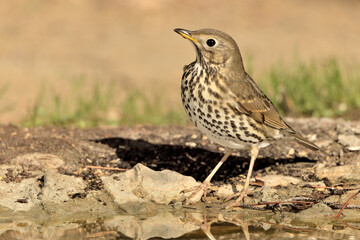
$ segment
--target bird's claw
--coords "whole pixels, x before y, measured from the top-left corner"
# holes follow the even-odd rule
[[[208,186],[209,188],[209,183],[205,182],[204,181],[201,185],[194,187],[193,187],[189,189],[183,191],[185,192],[189,192],[193,191],[192,194],[185,199],[185,203],[186,205],[191,204],[198,202],[201,198],[202,194],[204,198],[204,201],[206,201],[206,197]],[[191,190],[194,189],[195,187],[195,190]]]
[[[229,203],[225,208],[225,209],[229,209],[233,207],[238,206],[240,202],[246,203],[245,202],[245,200],[247,196],[247,191],[242,190],[240,193],[237,193],[230,196],[225,199],[228,201],[234,197],[239,196],[235,201]]]

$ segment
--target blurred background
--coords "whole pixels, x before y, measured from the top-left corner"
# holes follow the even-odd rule
[[[178,27],[193,30],[208,27],[218,29],[228,33],[236,40],[241,50],[248,72],[281,110],[287,116],[343,117],[354,120],[360,118],[360,80],[359,76],[360,48],[360,1],[352,0],[295,0],[291,1],[279,0],[248,0],[244,1],[232,0],[222,1],[206,0],[53,0],[13,0],[0,2],[0,122],[18,124],[24,126],[51,125],[72,125],[81,127],[144,123],[153,124],[188,124],[180,99],[180,82],[183,66],[195,60],[195,52],[191,44],[172,31]]]

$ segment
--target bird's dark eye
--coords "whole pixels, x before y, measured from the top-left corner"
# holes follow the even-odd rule
[[[206,42],[209,47],[210,47],[214,46],[216,42],[215,41],[214,39],[208,39]]]

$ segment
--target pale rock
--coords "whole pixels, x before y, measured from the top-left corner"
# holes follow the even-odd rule
[[[360,124],[357,124],[357,126],[352,128],[351,130],[356,134],[360,135]]]
[[[341,134],[338,136],[338,140],[341,145],[346,146],[349,147],[347,148],[353,151],[360,150],[360,139],[359,137],[354,135],[350,135]]]
[[[350,205],[360,205],[360,194],[358,192],[360,191],[357,189],[355,190],[351,190],[341,195],[340,200],[340,202],[344,203],[350,199],[351,197],[351,200],[349,202]]]
[[[264,202],[270,202],[279,200],[278,190],[270,187],[266,185],[262,188],[262,196],[261,201]]]
[[[217,188],[216,195],[221,198],[223,199],[228,197],[234,194],[233,188],[231,184],[226,184],[222,185]]]
[[[114,174],[114,175],[101,177],[104,184],[104,188],[114,199],[115,203],[119,205],[126,204],[133,204],[145,202],[153,202],[157,204],[168,204],[172,202],[182,202],[191,192],[184,193],[183,191],[199,185],[194,178],[188,176],[184,176],[176,172],[168,170],[159,171],[155,171],[141,164],[137,164],[134,168],[123,173]],[[201,195],[196,199],[193,201],[200,201]]]
[[[8,208],[14,211],[29,211],[32,207],[39,206],[41,202],[38,198],[39,193],[40,194],[41,190],[37,181],[35,178],[31,178],[27,179],[23,179],[20,183],[14,182],[7,183],[3,181],[0,181],[0,205]]]
[[[31,153],[27,154],[21,155],[9,161],[13,164],[17,164],[23,166],[36,166],[43,170],[50,169],[55,169],[64,166],[64,160],[57,156],[52,154],[34,153]]]
[[[360,177],[359,170],[360,166],[358,165],[348,165],[329,167],[325,167],[321,164],[318,164],[315,168],[315,173],[318,178],[321,179],[327,178],[328,179],[332,182],[334,183],[342,180],[351,181],[360,181]]]
[[[296,218],[303,220],[307,220],[311,221],[322,220],[325,218],[327,218],[334,215],[334,211],[328,206],[325,204],[321,202],[312,206],[312,207],[297,213]]]
[[[300,184],[302,181],[301,179],[289,176],[277,175],[265,175],[267,176],[259,177],[258,178],[258,179],[264,182],[266,186],[270,187],[283,186],[287,186],[291,184],[296,185],[296,184]]]
[[[56,169],[53,169],[46,172],[44,176],[44,185],[42,191],[41,199],[45,204],[49,202],[58,203],[63,203],[71,199],[74,194],[84,194],[87,186],[86,182],[82,179],[74,176],[69,176],[58,173]]]

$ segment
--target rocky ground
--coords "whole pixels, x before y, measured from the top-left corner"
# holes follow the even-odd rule
[[[320,151],[314,152],[289,141],[280,141],[260,151],[260,155],[256,162],[249,195],[244,205],[228,210],[224,209],[228,197],[241,191],[249,162],[249,154],[246,150],[237,152],[226,162],[215,176],[213,184],[204,204],[198,195],[199,202],[189,206],[182,205],[185,198],[190,193],[185,190],[198,185],[206,176],[221,158],[223,149],[211,143],[193,127],[163,127],[143,126],[109,129],[71,129],[46,127],[27,129],[10,126],[0,126],[0,236],[20,239],[25,234],[46,239],[56,236],[96,236],[97,232],[122,237],[145,239],[153,237],[174,238],[201,229],[206,235],[217,233],[217,224],[211,232],[208,227],[213,223],[221,224],[232,223],[246,235],[250,233],[253,238],[265,230],[288,228],[298,230],[330,232],[338,237],[350,235],[359,236],[360,208],[359,184],[360,178],[360,122],[348,122],[341,120],[319,119],[288,120],[290,125],[321,147]],[[333,218],[349,198],[349,202],[339,218]],[[240,237],[234,234],[233,239]]]

